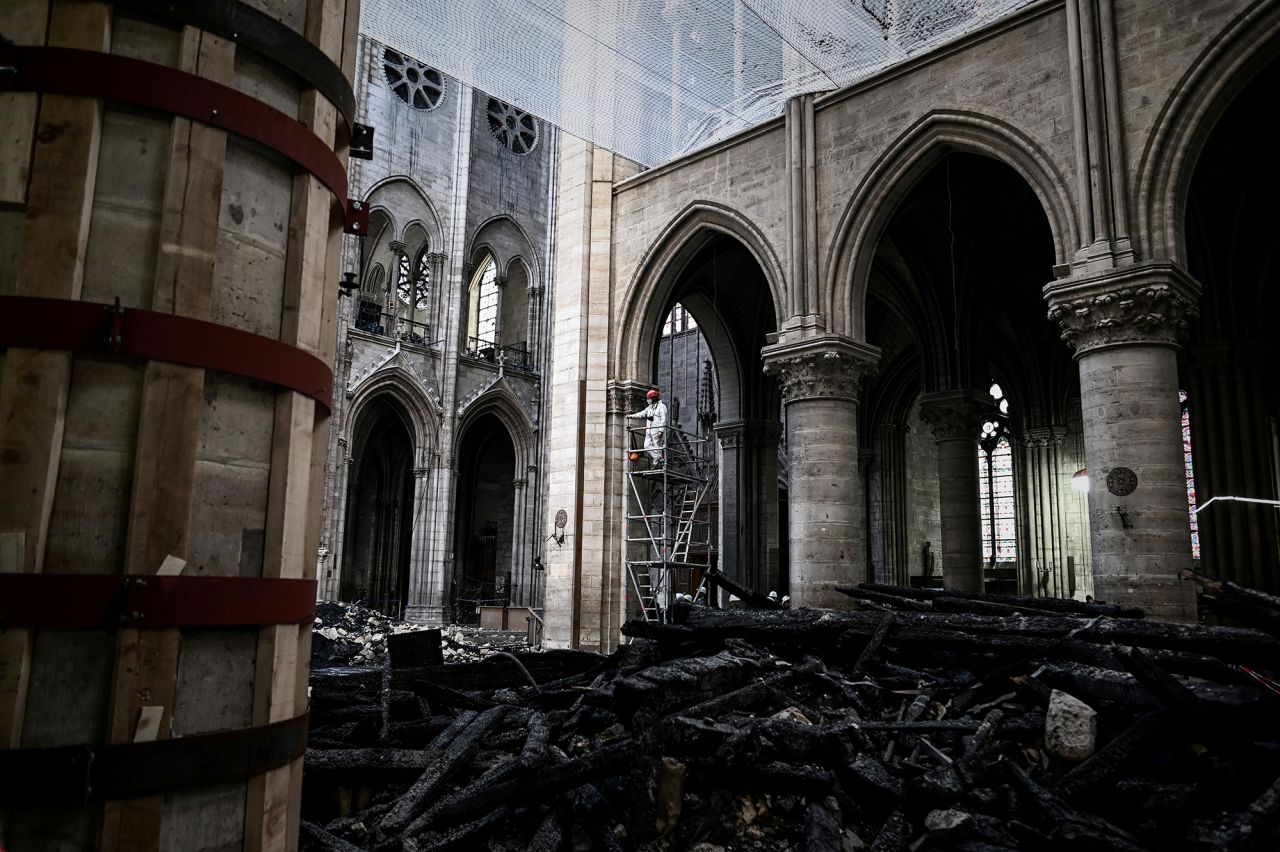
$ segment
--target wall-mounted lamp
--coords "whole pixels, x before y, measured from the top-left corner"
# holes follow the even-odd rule
[[[565,528],[568,519],[567,512],[563,509],[559,509],[556,514],[554,520],[555,531],[547,539],[555,541],[557,545],[563,546],[566,535]]]
[[[1070,483],[1072,489],[1080,493],[1088,493],[1090,486],[1090,482],[1086,468],[1080,468],[1072,477]]]
[[[339,296],[349,296],[356,290],[360,288],[355,273],[349,271],[343,273],[339,285],[340,291]]]

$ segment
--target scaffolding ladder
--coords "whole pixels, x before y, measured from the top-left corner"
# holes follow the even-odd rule
[[[624,462],[629,486],[626,539],[628,556],[626,564],[630,585],[644,619],[648,621],[660,620],[692,568],[704,568],[708,565],[711,543],[708,496],[713,484],[713,464],[701,452],[707,440],[674,427],[666,427],[660,463],[655,463],[649,450],[631,449]],[[629,429],[633,446],[642,445],[646,428]]]

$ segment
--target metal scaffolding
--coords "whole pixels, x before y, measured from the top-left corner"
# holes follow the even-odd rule
[[[704,571],[712,563],[711,492],[715,484],[715,456],[705,446],[709,439],[672,427],[665,427],[663,445],[655,450],[638,449],[644,444],[645,427],[628,429],[632,447],[625,460],[629,492],[626,517],[627,567],[628,578],[645,620],[660,621],[679,591],[692,588],[692,573]]]

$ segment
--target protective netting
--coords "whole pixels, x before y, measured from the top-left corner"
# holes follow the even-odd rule
[[[778,115],[793,95],[839,88],[958,37],[1039,0],[364,0],[361,25],[368,36],[578,135],[646,165],[656,165]]]

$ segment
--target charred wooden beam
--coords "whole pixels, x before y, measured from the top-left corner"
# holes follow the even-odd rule
[[[903,587],[876,583],[861,583],[858,589],[920,600],[935,600],[941,598],[976,601],[1007,605],[1038,611],[1090,616],[1105,616],[1117,618],[1144,618],[1144,613],[1140,608],[1108,604],[1079,602],[1068,598],[1032,597],[936,589]]]
[[[379,830],[385,835],[393,834],[402,829],[428,805],[430,799],[438,795],[446,781],[472,758],[481,745],[485,736],[498,722],[506,711],[506,707],[495,707],[476,716],[453,740],[446,751],[426,769],[410,789],[403,794],[395,805],[379,824]]]

